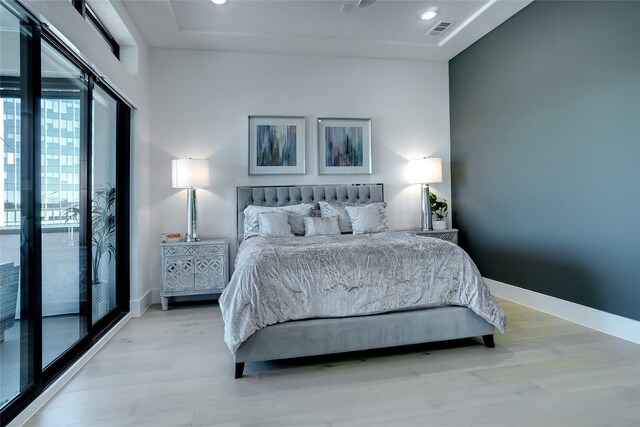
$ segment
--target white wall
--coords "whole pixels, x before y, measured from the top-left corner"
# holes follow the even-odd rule
[[[131,147],[132,165],[132,187],[131,210],[132,214],[131,269],[131,307],[133,314],[139,314],[144,311],[150,302],[150,285],[147,266],[153,261],[153,255],[149,251],[151,247],[149,232],[149,65],[149,50],[141,34],[120,2],[111,2],[111,19],[116,17],[119,30],[125,27],[129,34],[125,43],[129,43],[133,40],[134,45],[123,45],[121,51],[124,64],[118,61],[68,1],[54,1],[32,0],[23,3],[39,19],[47,23],[67,44],[81,56],[112,86],[134,106]]]
[[[428,156],[443,158],[445,183],[432,185],[432,190],[450,200],[448,66],[446,62],[431,62],[195,51],[167,49],[150,49],[151,146],[150,151],[150,220],[151,246],[147,251],[157,253],[149,265],[149,279],[154,285],[154,298],[158,297],[160,275],[158,243],[161,232],[186,232],[186,191],[171,188],[170,160],[182,157],[206,158],[210,159],[211,187],[198,191],[199,231],[203,237],[230,237],[235,250],[235,187],[241,185],[263,185],[384,182],[391,229],[416,229],[419,225],[419,187],[407,185],[405,175],[407,159]],[[302,115],[307,117],[306,175],[270,176],[248,176],[248,115]],[[318,117],[372,117],[373,175],[318,176],[317,171],[317,121]]]

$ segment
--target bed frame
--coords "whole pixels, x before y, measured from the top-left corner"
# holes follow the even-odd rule
[[[494,348],[494,326],[466,307],[445,306],[434,308],[411,310],[364,316],[299,320],[271,325],[256,332],[240,345],[235,354],[235,378],[242,378],[245,362],[272,360],[356,351],[473,337],[482,336],[485,346]],[[271,206],[282,206],[313,202],[317,208],[320,201],[337,201],[357,203],[371,203],[384,201],[383,184],[355,184],[351,185],[247,187],[237,187],[237,222],[238,246],[243,238],[244,210],[248,205]]]

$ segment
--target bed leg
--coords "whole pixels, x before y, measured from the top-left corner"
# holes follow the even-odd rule
[[[484,335],[482,336],[485,346],[489,348],[494,348],[495,346],[493,333],[488,335]]]
[[[235,364],[235,379],[239,379],[243,377],[244,366],[245,364],[244,362],[240,362]]]

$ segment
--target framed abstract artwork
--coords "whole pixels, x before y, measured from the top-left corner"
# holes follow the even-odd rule
[[[305,117],[291,116],[249,116],[249,175],[298,174],[305,174]]]
[[[318,174],[372,174],[371,159],[371,119],[345,118],[318,118],[318,143],[319,147],[318,158]]]

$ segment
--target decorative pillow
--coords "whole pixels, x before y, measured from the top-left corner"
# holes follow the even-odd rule
[[[339,228],[338,219],[335,217],[304,217],[305,236],[332,235],[340,235],[341,233]]]
[[[304,235],[304,223],[302,218],[306,216],[311,216],[311,212],[314,207],[314,204],[300,204],[296,205],[273,207],[250,205],[243,212],[245,216],[243,233],[244,239],[259,235],[260,231],[258,214],[268,212],[287,212],[289,215],[289,224],[294,234],[299,235]]]
[[[370,204],[372,205],[358,206],[346,206],[345,208],[350,218],[353,230],[353,234],[362,234],[377,233],[387,231],[388,227],[383,224],[379,209],[376,205]]]
[[[350,217],[345,208],[348,206],[357,207],[374,206],[378,209],[381,221],[388,230],[388,219],[386,213],[386,203],[382,202],[377,202],[369,204],[362,204],[342,202],[319,202],[322,217],[337,217],[341,233],[352,233],[352,226]]]
[[[260,230],[259,235],[265,237],[292,237],[291,228],[289,224],[289,213],[281,211],[279,212],[267,212],[258,214],[259,220],[259,226]]]
[[[316,207],[315,204],[311,212],[311,217],[321,217],[321,212],[319,207]]]

